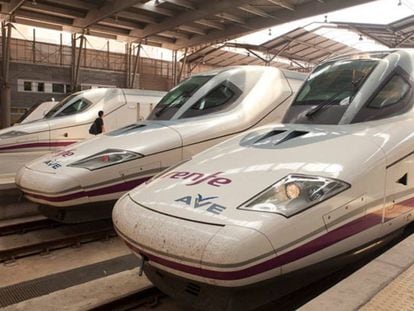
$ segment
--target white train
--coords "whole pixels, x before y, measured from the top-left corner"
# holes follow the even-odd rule
[[[71,95],[61,101],[48,111],[44,118],[39,120],[18,125],[0,130],[0,153],[33,152],[38,156],[40,151],[45,153],[58,148],[69,145],[90,137],[89,130],[90,125],[97,117],[99,111],[102,109],[105,113],[104,123],[107,130],[117,129],[128,124],[133,123],[142,118],[138,107],[154,105],[161,99],[165,92],[109,88],[99,88],[78,92]],[[144,111],[142,107],[140,112]]]
[[[58,102],[53,100],[50,101],[40,102],[34,105],[23,114],[20,118],[15,125],[20,124],[31,122],[38,120],[43,119],[48,112],[56,105],[58,104]]]
[[[144,259],[144,272],[155,285],[170,295],[204,310],[243,310],[253,308],[258,301],[264,303],[306,283],[313,276],[320,275],[328,268],[339,268],[339,260],[352,259],[400,232],[414,217],[414,112],[413,108],[414,50],[396,50],[344,56],[329,60],[316,67],[299,91],[281,124],[272,124],[238,136],[195,156],[192,160],[168,170],[122,197],[116,204],[113,211],[113,221],[119,234],[136,255]]]
[[[306,78],[303,74],[285,71],[269,67],[247,66],[220,69],[195,75],[170,91],[159,103],[146,121],[134,124],[67,148],[57,153],[33,161],[20,170],[16,177],[16,183],[24,192],[27,198],[42,205],[41,209],[48,217],[67,222],[83,220],[99,217],[109,217],[115,200],[124,193],[166,168],[189,158],[193,155],[232,136],[257,126],[281,119],[296,91]],[[85,208],[90,203],[92,208]]]

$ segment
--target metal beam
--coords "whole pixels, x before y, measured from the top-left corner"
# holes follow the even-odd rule
[[[164,8],[157,7],[159,6],[154,5],[154,3],[143,3],[145,4],[140,3],[135,5],[134,4],[134,8],[150,12],[155,13],[166,16],[173,16],[176,14],[172,11]]]
[[[88,11],[96,8],[96,5],[92,4],[92,3],[80,0],[69,0],[71,1],[65,0],[48,0],[48,2],[56,3],[56,4],[73,7],[81,9]]]
[[[152,24],[157,23],[157,21],[156,19],[145,15],[132,12],[124,11],[116,14],[116,16],[127,19],[142,22]]]
[[[295,11],[295,6],[293,4],[286,2],[288,1],[280,0],[268,0],[268,2],[269,2],[276,5],[281,7],[282,8],[287,9],[293,11]]]
[[[242,6],[237,7],[241,10],[252,14],[255,15],[263,17],[273,18],[273,16],[262,10],[257,8],[250,5],[246,5]]]
[[[85,18],[81,19],[76,19],[73,24],[75,27],[86,28],[94,24],[123,10],[127,9],[142,1],[140,0],[119,0],[115,1],[106,2],[102,7],[96,9],[90,10]]]
[[[46,5],[41,3],[37,3],[36,5],[28,4],[27,3],[23,5],[20,8],[30,11],[36,12],[58,16],[69,18],[84,18],[86,13],[76,10],[63,8],[55,6]]]
[[[131,32],[130,36],[141,38],[168,30],[171,30],[181,25],[183,25],[206,18],[219,13],[225,10],[233,9],[236,6],[245,4],[251,2],[251,0],[235,0],[231,1],[211,0],[210,1],[206,1],[199,5],[196,11],[192,11],[184,12],[175,16],[166,19],[162,22],[158,24],[149,25],[142,30],[135,30]]]
[[[104,25],[113,27],[118,28],[122,28],[130,30],[138,28],[142,28],[145,27],[141,24],[134,22],[123,20],[116,19],[112,18],[107,18],[99,22],[99,25]]]
[[[209,20],[205,19],[201,19],[193,22],[197,24],[198,24],[212,28],[218,29],[220,30],[224,30],[225,28],[222,24]]]
[[[196,9],[196,6],[190,2],[186,0],[165,0],[162,2],[167,2],[187,9],[194,10]]]
[[[15,13],[16,10],[20,8],[20,6],[26,1],[24,0],[12,0],[8,3],[3,3],[1,6],[1,12],[2,14],[0,18],[0,22],[4,21],[6,19]]]
[[[222,19],[225,19],[230,21],[233,22],[241,24],[245,24],[245,21],[241,18],[232,14],[222,12],[218,14],[215,15],[218,17]]]
[[[182,26],[177,27],[178,30],[180,30],[184,31],[201,35],[206,35],[207,33],[207,32],[201,29],[195,27],[182,25]]]
[[[45,24],[60,25],[58,26],[68,25],[72,25],[72,23],[73,19],[50,15],[38,12],[34,12],[21,9],[17,17],[21,19],[26,19],[34,21],[38,21]]]
[[[171,38],[175,39],[180,38],[189,39],[190,37],[190,35],[175,31],[165,31],[161,33],[160,34],[160,35]]]
[[[255,30],[271,27],[280,24],[303,18],[336,10],[373,1],[371,0],[350,0],[346,1],[340,0],[327,0],[323,3],[312,1],[306,2],[295,7],[295,11],[287,10],[279,10],[272,13],[274,19],[258,17],[245,20],[246,26],[250,27]],[[246,29],[236,24],[235,25],[231,25],[224,31],[214,30],[208,33],[207,35],[194,37],[188,40],[178,40],[174,46],[174,48],[183,48],[189,46],[193,46],[205,44],[219,40],[223,40],[223,38],[234,38],[238,36],[246,34]],[[222,1],[226,3],[231,1]]]

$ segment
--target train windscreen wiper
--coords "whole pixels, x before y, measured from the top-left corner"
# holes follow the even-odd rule
[[[316,114],[319,111],[324,107],[332,103],[338,97],[344,93],[349,92],[349,90],[344,90],[346,91],[342,91],[335,94],[331,97],[324,101],[320,104],[314,108],[311,109],[304,115],[309,118]],[[359,88],[361,83],[364,79],[366,75],[367,74],[363,75],[358,79],[356,81],[352,80],[351,83],[354,89],[353,91],[353,95],[349,98],[349,101],[351,101],[354,95],[355,95]]]
[[[336,98],[343,94],[343,93],[348,92],[348,90],[346,91],[342,91],[337,93],[332,96],[315,107],[309,110],[305,115],[305,116],[309,118],[316,114],[317,113],[324,107],[330,104],[336,100]]]

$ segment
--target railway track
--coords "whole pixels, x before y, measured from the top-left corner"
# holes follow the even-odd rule
[[[27,217],[15,219],[0,221],[0,238],[3,236],[15,234],[23,234],[31,231],[43,229],[56,227],[60,225],[60,224],[54,221],[48,219],[42,216],[30,216],[32,217]]]
[[[44,219],[32,223],[29,231],[24,223],[21,229],[19,225],[13,226],[3,229],[7,231],[14,229],[19,231],[24,227],[25,234],[14,233],[4,236],[0,236],[0,262],[7,263],[13,262],[18,258],[39,253],[46,254],[52,250],[72,246],[79,246],[83,243],[90,242],[102,239],[107,239],[116,235],[111,220],[103,220],[86,223],[71,225],[64,225],[56,223],[50,228],[50,222]]]
[[[117,299],[103,304],[90,309],[92,311],[105,311],[107,310],[122,311],[142,309],[148,308],[149,309],[153,309],[162,308],[167,300],[172,301],[173,300],[163,293],[157,288],[153,286],[150,286],[126,295],[122,297],[118,297]]]

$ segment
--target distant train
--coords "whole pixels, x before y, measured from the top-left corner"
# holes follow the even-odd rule
[[[146,121],[127,126],[67,148],[29,163],[17,173],[16,182],[28,199],[40,204],[42,212],[49,217],[65,222],[79,221],[99,217],[109,217],[115,200],[123,194],[166,168],[188,159],[197,153],[224,140],[249,129],[274,121],[279,121],[289,105],[294,93],[304,81],[305,75],[300,73],[285,71],[270,67],[250,66],[239,66],[220,69],[195,75],[174,88],[160,101]]]
[[[149,106],[154,105],[161,99],[165,92],[126,89],[106,88],[99,88],[82,91],[72,94],[53,106],[42,119],[18,125],[0,130],[0,153],[21,152],[36,152],[37,156],[41,151],[45,153],[55,149],[75,143],[91,136],[88,131],[91,124],[98,115],[98,111],[103,110],[105,113],[105,128],[110,131],[132,123],[143,118],[141,113],[150,111]]]
[[[138,257],[144,261],[143,270],[152,283],[169,295],[200,310],[249,310],[286,294],[355,258],[382,245],[401,232],[414,218],[414,50],[396,50],[350,55],[331,59],[316,67],[300,89],[283,119],[283,124],[271,124],[238,136],[195,156],[190,161],[173,167],[125,195],[117,202],[113,211],[113,222],[120,236]]]
[[[58,102],[53,100],[49,101],[40,102],[30,107],[19,119],[14,125],[27,123],[41,119],[43,119],[48,112],[56,105],[58,104]]]

